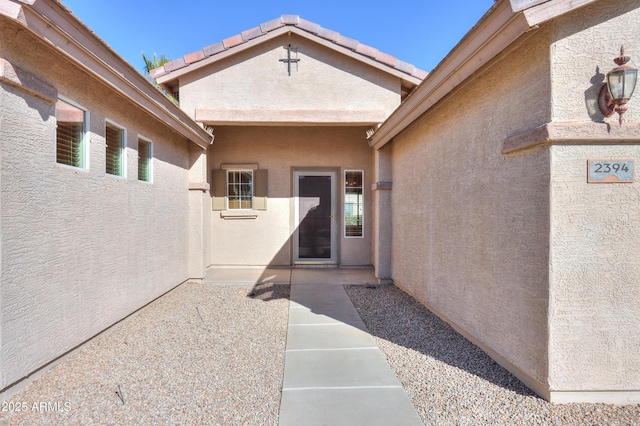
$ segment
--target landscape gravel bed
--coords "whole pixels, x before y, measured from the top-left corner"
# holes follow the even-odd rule
[[[551,404],[536,396],[515,377],[496,363],[482,351],[410,296],[394,286],[345,286],[346,291],[388,362],[400,381],[425,425],[640,425],[640,405],[626,406],[617,406],[602,404],[571,404],[561,405]]]
[[[161,297],[109,331],[86,344],[82,349],[8,399],[8,403],[21,405],[26,411],[0,412],[0,425],[75,424],[125,425],[142,424],[220,424],[277,425],[283,375],[290,286],[266,284],[256,288],[250,285],[219,285],[188,282]]]
[[[86,425],[174,424],[277,425],[284,365],[290,287],[286,285],[206,284],[188,282],[176,288],[95,339],[9,399],[14,408],[19,404],[27,410],[0,413],[0,425]],[[640,425],[640,406],[616,406],[601,404],[551,405],[535,395],[516,378],[410,296],[394,286],[367,287],[358,285],[344,287],[426,425]]]

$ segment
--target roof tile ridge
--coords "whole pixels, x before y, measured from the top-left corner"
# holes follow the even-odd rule
[[[264,34],[260,26],[259,26],[243,31],[241,34],[242,38],[244,41],[248,41],[252,39],[260,36]]]
[[[301,18],[297,15],[285,14],[277,18],[263,23],[256,27],[244,31],[239,34],[226,38],[220,42],[207,46],[202,49],[189,53],[150,72],[152,78],[156,78],[210,57],[249,41],[285,26],[293,26],[327,40],[337,45],[348,49],[413,77],[423,80],[429,74],[409,63],[403,61],[392,55],[382,52],[375,48],[361,43],[357,40],[345,36],[335,31],[327,29],[316,23]]]
[[[189,65],[193,63],[207,58],[249,41],[286,25],[298,25],[300,21],[299,15],[283,15],[278,18],[263,23],[258,26],[226,38],[221,41],[205,47],[197,51],[189,53],[180,58],[171,61],[158,68],[151,70],[150,74],[154,79]]]
[[[301,18],[297,26],[299,28],[315,35],[318,35],[318,33],[322,27],[318,24]]]
[[[362,43],[352,38],[343,35],[335,31],[327,29],[316,23],[300,18],[299,23],[294,25],[303,30],[311,33],[350,50],[379,62],[418,79],[423,80],[429,73],[416,67],[412,64],[402,61],[398,58],[380,51],[377,49]]]
[[[281,20],[284,25],[298,25],[300,21],[300,17],[298,15],[286,14],[281,16]]]

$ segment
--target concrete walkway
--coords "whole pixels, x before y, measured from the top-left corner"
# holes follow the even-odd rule
[[[401,385],[392,371],[344,290],[343,284],[363,284],[376,282],[372,269],[289,269],[237,268],[229,269],[210,269],[205,281],[218,282],[291,283],[291,288],[287,342],[279,425],[423,425]]]

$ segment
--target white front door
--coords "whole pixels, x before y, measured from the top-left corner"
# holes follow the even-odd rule
[[[336,172],[332,171],[295,171],[294,176],[294,207],[295,211],[294,218],[294,262],[300,264],[336,264],[336,238],[337,234],[336,211],[336,192],[335,188]]]

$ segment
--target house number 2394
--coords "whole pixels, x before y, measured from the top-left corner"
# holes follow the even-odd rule
[[[633,168],[634,164],[633,160],[588,160],[588,183],[628,183],[634,181],[634,177]]]

